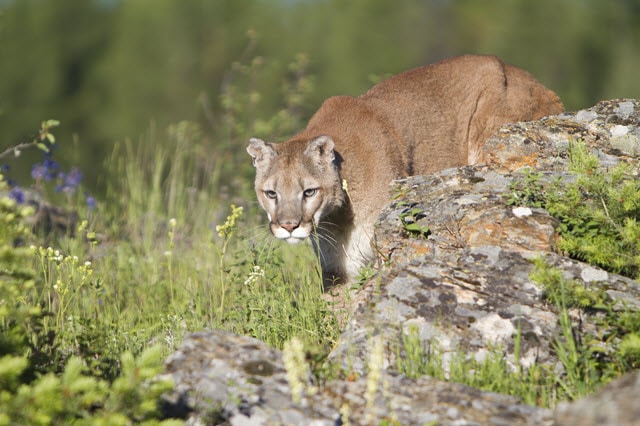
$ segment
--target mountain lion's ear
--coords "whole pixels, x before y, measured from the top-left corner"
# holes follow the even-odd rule
[[[306,155],[318,161],[332,162],[335,157],[334,150],[334,142],[329,136],[325,135],[321,135],[309,141],[304,153]]]
[[[271,159],[277,155],[277,153],[273,147],[272,144],[264,142],[263,140],[256,138],[251,138],[249,146],[247,147],[247,151],[252,158],[254,167],[258,168],[263,166],[269,163]]]

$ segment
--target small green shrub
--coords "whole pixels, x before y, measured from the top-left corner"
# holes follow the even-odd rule
[[[77,255],[64,255],[57,249],[32,246],[36,239],[27,223],[27,218],[33,214],[33,208],[24,206],[14,192],[8,197],[8,185],[0,174],[0,293],[0,425],[101,424],[182,424],[174,421],[161,422],[158,402],[160,394],[171,388],[171,383],[153,379],[162,369],[163,347],[157,346],[142,351],[137,359],[130,353],[112,348],[106,356],[115,358],[113,362],[97,365],[101,358],[100,345],[87,345],[86,320],[94,315],[99,293],[90,262],[81,262]],[[92,343],[110,341],[103,332],[93,336]],[[107,375],[108,366],[116,368]],[[89,311],[78,310],[80,305]],[[79,325],[73,318],[81,318]],[[86,237],[90,232],[82,233]]]
[[[0,358],[0,425],[61,425],[65,424],[118,425],[142,424],[153,425],[177,425],[183,422],[170,420],[160,421],[161,415],[158,402],[160,395],[173,387],[171,382],[155,378],[162,368],[161,356],[162,352],[158,346],[146,350],[136,359],[129,353],[123,353],[121,360],[121,375],[112,383],[86,375],[82,359],[75,357],[70,358],[61,374],[47,373],[28,383],[20,383],[20,376],[27,367],[28,362],[24,357],[10,356]]]
[[[36,290],[36,279],[38,272],[32,265],[34,254],[29,245],[33,238],[29,228],[25,223],[25,219],[33,213],[33,208],[22,206],[4,194],[8,190],[8,186],[2,175],[0,175],[0,333],[0,356],[28,355],[31,348],[37,347],[40,342],[46,338],[43,326],[47,312],[33,299],[33,295]],[[30,363],[24,367],[29,367]]]
[[[557,244],[557,249],[573,258],[596,265],[606,270],[636,279],[640,277],[640,180],[633,176],[629,165],[621,164],[610,170],[605,170],[599,165],[597,157],[589,152],[582,141],[572,141],[570,145],[570,170],[574,177],[570,182],[561,181],[545,182],[542,174],[533,172],[526,173],[522,180],[513,184],[507,200],[509,204],[545,208],[560,221],[559,232],[561,237]]]
[[[588,287],[574,280],[569,280],[563,276],[562,271],[547,264],[543,258],[534,259],[534,267],[530,275],[531,279],[542,285],[545,298],[548,302],[556,306],[560,313],[566,342],[575,347],[566,353],[573,354],[566,360],[575,365],[572,369],[585,374],[599,376],[598,382],[605,382],[631,369],[640,367],[640,359],[637,349],[637,337],[640,333],[640,312],[615,307],[613,301],[606,295],[605,288],[596,284]],[[566,313],[567,309],[583,308],[592,314],[599,331],[598,336],[586,336],[574,342],[574,335],[580,335],[572,327]],[[577,383],[597,379],[582,377],[581,380],[573,380]]]
[[[549,266],[543,258],[536,258],[534,261],[534,267],[530,275],[532,280],[542,285],[544,290],[543,296],[545,300],[554,305],[569,308],[576,308],[607,309],[606,303],[607,297],[604,288],[599,286],[587,287],[576,281],[565,278],[561,270]]]
[[[570,257],[590,263],[612,272],[636,279],[640,277],[640,182],[629,165],[623,163],[609,170],[604,169],[582,141],[570,141],[570,178],[550,181],[540,172],[527,172],[520,181],[514,183],[507,199],[508,204],[545,208],[559,220],[557,249]],[[602,383],[640,365],[638,338],[640,326],[640,313],[615,307],[606,294],[604,286],[595,284],[588,287],[576,281],[566,279],[560,270],[549,266],[543,259],[535,259],[531,278],[543,286],[546,300],[556,306],[561,315],[562,336],[557,340],[555,348],[567,372],[556,380],[570,399],[585,395]],[[592,313],[600,331],[597,336],[582,336],[572,325],[566,311],[575,308],[583,309]]]
[[[411,203],[405,202],[398,203],[398,207],[403,207],[403,209],[399,216],[403,229],[410,235],[416,237],[427,237],[430,233],[428,226],[419,223],[419,220],[425,217],[425,212],[420,208]]]

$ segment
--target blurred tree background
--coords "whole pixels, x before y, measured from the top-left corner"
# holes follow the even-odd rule
[[[251,126],[247,125],[243,137],[229,140],[220,129],[226,107],[224,94],[232,85],[256,96],[251,111],[241,111],[248,120],[267,120],[284,105],[283,88],[295,71],[289,64],[308,58],[307,73],[313,76],[313,86],[304,102],[296,107],[301,117],[308,118],[326,97],[338,94],[358,95],[383,77],[449,56],[467,53],[495,54],[528,70],[560,95],[569,111],[590,106],[602,98],[640,97],[640,1],[631,0],[158,0],[0,0],[0,150],[30,139],[43,119],[55,118],[63,122],[56,134],[62,145],[56,157],[64,163],[80,166],[91,189],[99,192],[109,171],[107,160],[115,142],[129,138],[135,142],[152,127],[164,132],[168,125],[183,120],[200,122],[213,154],[218,146],[239,153],[234,158],[242,158]],[[27,173],[33,161],[28,158],[12,163],[12,173]],[[259,72],[233,73],[234,63],[259,65]],[[270,140],[270,134],[256,134]]]

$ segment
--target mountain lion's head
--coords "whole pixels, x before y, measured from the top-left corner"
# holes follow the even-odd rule
[[[259,202],[267,213],[270,222],[269,227],[273,235],[290,243],[297,243],[309,237],[323,218],[344,201],[344,193],[341,187],[341,181],[335,161],[334,142],[329,136],[322,135],[309,140],[294,140],[279,144],[268,143],[253,137],[247,149],[252,158],[256,170],[255,189]]]

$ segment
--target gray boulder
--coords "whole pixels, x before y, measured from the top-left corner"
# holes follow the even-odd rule
[[[573,403],[561,403],[557,408],[555,415],[556,425],[600,426],[604,425],[619,426],[636,426],[640,424],[640,372],[636,371],[624,376],[607,385],[593,395]]]

